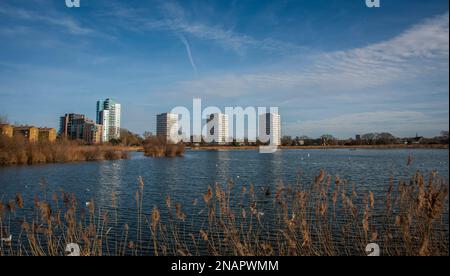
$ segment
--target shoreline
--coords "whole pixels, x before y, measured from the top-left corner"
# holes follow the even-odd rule
[[[324,150],[347,149],[380,149],[378,150],[404,149],[449,149],[449,145],[440,144],[430,145],[422,145],[366,145],[344,146],[280,146],[279,149],[284,150]],[[199,147],[188,147],[185,149],[192,151],[220,151],[243,150],[257,150],[260,148],[257,146],[201,146]]]
[[[101,152],[103,155],[107,153],[113,152],[112,156],[104,157],[86,158],[61,161],[43,161],[20,163],[15,162],[0,164],[0,168],[14,166],[29,166],[47,164],[82,162],[87,162],[120,159],[128,159],[121,154],[132,152],[144,152],[144,148],[140,146],[123,146],[101,145],[78,145],[73,148],[80,153],[87,154],[90,152]],[[341,149],[356,150],[387,150],[410,149],[435,149],[448,150],[449,146],[444,144],[426,145],[422,145],[368,145],[346,146],[280,146],[279,149],[284,150],[337,150]],[[216,146],[186,147],[186,151],[259,151],[259,146]],[[116,156],[118,152],[121,156]]]

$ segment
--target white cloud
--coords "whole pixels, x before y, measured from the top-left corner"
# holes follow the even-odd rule
[[[408,93],[405,87],[416,84],[425,89],[423,93],[433,93],[433,87],[428,88],[426,84],[429,79],[437,79],[439,83],[448,82],[449,32],[449,13],[419,23],[392,39],[361,48],[327,53],[320,53],[310,56],[311,64],[299,69],[281,71],[264,68],[258,72],[243,74],[223,74],[179,83],[175,91],[181,91],[188,97],[219,98],[233,102],[239,99],[250,99],[255,104],[258,98],[264,98],[266,104],[274,104],[280,106],[284,102],[292,116],[300,118],[305,114],[310,118],[316,116],[318,120],[310,120],[283,125],[285,134],[305,134],[316,136],[328,132],[345,137],[356,133],[389,131],[399,135],[421,131],[433,136],[438,129],[448,129],[448,109],[440,109],[441,113],[447,113],[445,117],[432,115],[433,110],[420,112],[408,108]],[[332,107],[336,116],[332,118],[327,118],[329,112],[319,114],[301,110],[302,101],[311,104],[315,100],[318,105]],[[372,106],[367,100],[368,93],[374,93],[386,98],[386,104],[378,103]],[[355,111],[348,113],[359,101],[367,112]],[[402,96],[387,95],[396,91],[395,87],[403,87]],[[388,103],[395,111],[383,111]],[[284,68],[281,63],[277,68]],[[350,97],[351,101],[345,100]]]
[[[417,25],[389,40],[365,47],[343,51],[316,54],[309,57],[313,64],[302,68],[282,72],[278,71],[260,73],[256,72],[243,75],[227,74],[180,83],[180,89],[184,89],[187,93],[229,97],[251,95],[267,92],[278,98],[283,96],[290,97],[310,91],[321,93],[358,92],[362,89],[371,88],[390,83],[397,82],[407,83],[412,80],[442,72],[448,72],[449,42],[449,13],[427,20]]]

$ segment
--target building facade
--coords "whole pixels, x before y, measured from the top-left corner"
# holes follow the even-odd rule
[[[13,127],[11,125],[7,124],[1,124],[0,127],[0,135],[2,135],[10,138],[13,137]]]
[[[109,114],[109,110],[104,110],[100,111],[98,116],[97,123],[98,124],[102,126],[102,132],[101,141],[106,142],[108,142],[110,139],[110,128],[109,119],[110,115]]]
[[[56,129],[54,128],[38,128],[38,140],[41,142],[49,142],[51,143],[55,141],[57,136]]]
[[[60,118],[60,126],[59,133],[60,137],[69,139],[74,140],[82,140],[83,138],[83,128],[85,123],[87,119],[84,114],[79,114],[69,113],[71,114],[66,114]]]
[[[107,136],[103,136],[105,125],[108,131],[109,124],[108,126],[109,110],[105,110],[100,112],[101,118],[106,125],[96,123],[88,118],[82,114],[65,114],[65,116],[62,116],[60,122],[60,128],[59,133],[60,137],[65,138],[72,140],[82,140],[88,143],[95,144],[100,143],[103,141],[109,141]]]
[[[265,142],[269,142],[269,144],[273,146],[277,146],[281,145],[281,118],[279,114],[271,113],[260,114],[259,123],[259,134],[260,140]]]
[[[162,113],[157,115],[157,136],[162,138],[167,142],[171,141],[174,142],[175,138],[176,136],[177,138],[179,128],[178,123],[179,114],[169,113]]]
[[[83,130],[83,140],[91,144],[97,144],[102,142],[103,138],[103,126],[94,122],[89,120],[85,124]]]
[[[121,104],[111,99],[105,99],[107,100],[97,102],[96,115],[96,123],[103,125],[103,142],[107,142],[113,139],[120,139],[121,112]]]
[[[207,119],[207,126],[206,141],[217,144],[225,144],[229,142],[229,126],[228,115],[221,113],[216,113],[208,115],[210,116]]]
[[[13,132],[13,136],[18,137],[23,137],[30,142],[37,142],[39,139],[39,131],[37,127],[31,126],[17,126],[19,127],[14,127]]]

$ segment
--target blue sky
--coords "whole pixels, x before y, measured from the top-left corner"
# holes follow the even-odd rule
[[[155,129],[155,115],[177,106],[191,107],[193,97],[201,98],[204,106],[278,106],[283,121],[283,134],[296,136],[305,135],[316,137],[328,132],[344,139],[358,133],[387,131],[399,136],[425,135],[434,136],[449,128],[449,16],[447,0],[381,0],[381,9],[368,9],[364,0],[241,0],[155,1],[81,0],[81,8],[66,8],[64,0],[1,0],[0,5],[0,114],[6,114],[11,122],[57,127],[59,115],[70,112],[83,113],[94,119],[96,100],[111,97],[122,103],[122,126],[138,133]]]

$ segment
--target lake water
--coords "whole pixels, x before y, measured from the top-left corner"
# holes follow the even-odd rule
[[[448,182],[449,176],[448,164],[449,160],[449,150],[432,149],[370,150],[354,150],[340,149],[338,150],[282,150],[272,154],[260,154],[255,151],[187,151],[182,158],[145,158],[142,153],[131,153],[130,159],[110,161],[39,165],[35,166],[17,166],[0,168],[0,199],[4,202],[15,197],[15,193],[21,193],[25,203],[24,213],[32,211],[34,194],[42,194],[42,182],[44,181],[49,198],[53,192],[63,189],[67,192],[75,194],[79,202],[84,203],[94,198],[97,207],[111,207],[111,193],[116,193],[121,216],[120,220],[126,221],[135,216],[135,193],[138,187],[138,178],[142,177],[145,183],[143,205],[145,212],[149,214],[153,206],[163,206],[167,195],[171,196],[173,202],[180,202],[183,206],[191,206],[195,199],[201,200],[208,186],[233,180],[238,189],[242,185],[254,184],[256,192],[269,188],[273,191],[279,183],[309,185],[322,168],[330,175],[338,175],[342,178],[354,183],[359,191],[372,191],[377,195],[383,194],[387,191],[390,177],[409,179],[417,169],[426,175],[435,171]],[[407,160],[410,155],[414,158],[411,166],[407,166]],[[188,207],[183,211],[189,216],[195,216]],[[17,224],[24,217],[17,216]]]

